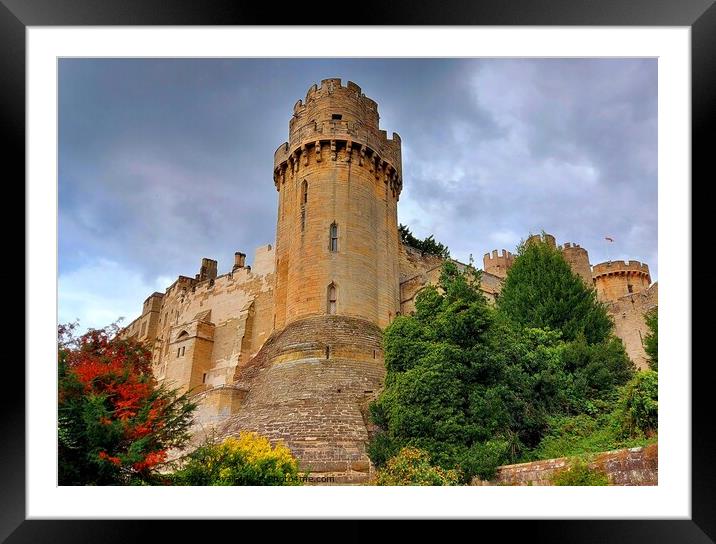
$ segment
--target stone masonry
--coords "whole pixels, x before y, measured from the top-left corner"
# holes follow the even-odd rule
[[[651,444],[647,446],[617,450],[595,454],[588,459],[587,463],[590,468],[602,471],[607,475],[610,485],[631,486],[651,486],[658,485],[658,444]],[[552,485],[552,478],[561,471],[568,470],[572,461],[570,458],[558,458],[510,465],[498,467],[495,478],[488,482],[477,480],[473,481],[472,485],[528,485],[539,486]]]
[[[219,438],[254,429],[274,441],[284,441],[299,458],[303,471],[334,476],[338,482],[366,482],[371,469],[365,446],[372,430],[366,406],[380,391],[385,373],[380,332],[398,315],[412,312],[419,291],[438,282],[443,260],[401,244],[398,234],[397,207],[403,183],[400,136],[379,129],[378,105],[350,81],[344,86],[339,79],[327,79],[309,89],[305,99],[296,101],[289,123],[288,139],[274,153],[273,181],[278,193],[276,242],[257,249],[251,266],[246,264],[246,255],[237,250],[230,273],[219,274],[219,262],[204,257],[195,276],[180,276],[162,293],[153,293],[145,300],[141,314],[120,333],[143,342],[152,349],[153,371],[159,381],[191,393],[199,404],[195,425],[195,442],[208,435]],[[647,266],[640,263],[602,263],[591,267],[586,250],[575,244],[559,246],[573,270],[594,287],[616,321],[616,332],[625,342],[630,356],[642,369],[646,363],[641,343],[645,330],[643,313],[657,304],[657,284],[651,285]],[[489,301],[495,301],[514,257],[510,252],[485,254],[482,288]],[[556,247],[555,237],[547,234],[544,240]],[[467,265],[454,261],[461,270]]]

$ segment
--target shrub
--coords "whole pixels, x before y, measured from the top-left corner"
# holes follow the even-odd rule
[[[651,370],[658,371],[658,309],[654,308],[645,315],[645,320],[649,331],[644,338],[644,344],[646,355],[647,353],[649,367]]]
[[[656,433],[658,429],[658,373],[652,370],[648,370],[637,373],[622,389],[615,413],[623,435],[629,437],[650,436]]]
[[[574,459],[570,467],[555,474],[552,479],[552,484],[556,486],[610,486],[607,474],[602,470],[590,467],[588,463],[582,459]]]
[[[400,449],[399,445],[384,432],[378,432],[367,445],[367,452],[374,465],[378,468],[384,467],[388,461],[398,453]]]
[[[398,228],[399,235],[402,242],[420,251],[424,254],[431,254],[445,259],[449,258],[449,251],[448,247],[439,242],[435,241],[434,236],[431,235],[424,239],[420,239],[415,237],[407,226],[400,224]]]
[[[117,325],[91,330],[76,339],[73,334],[74,324],[59,326],[58,373],[58,479],[60,485],[123,485],[161,482],[160,470],[167,467],[167,450],[181,447],[187,442],[195,404],[175,390],[157,385],[151,373],[151,353],[138,342],[117,338]]]
[[[207,443],[194,450],[183,467],[172,476],[177,485],[227,486],[248,485],[301,485],[297,461],[286,446],[279,443],[273,448],[267,438],[252,432],[241,432],[238,438],[231,437],[218,444]]]
[[[444,486],[459,485],[459,473],[455,470],[445,470],[430,464],[430,457],[427,452],[413,447],[405,447],[398,454],[389,460],[384,468],[378,471],[376,479],[376,485],[383,486],[403,486],[407,485]]]
[[[509,461],[509,442],[502,440],[488,440],[488,441],[474,444],[465,452],[460,461],[460,466],[464,473],[472,476],[476,476],[483,480],[488,480],[493,478],[497,467]]]

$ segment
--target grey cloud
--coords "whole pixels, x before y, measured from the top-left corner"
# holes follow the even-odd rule
[[[404,146],[404,186],[398,217],[422,237],[432,233],[463,260],[472,252],[479,264],[481,254],[495,248],[513,248],[520,238],[544,228],[563,241],[575,241],[589,248],[592,261],[629,257],[647,261],[657,275],[656,158],[656,60],[629,59],[516,60],[465,59],[339,59],[91,60],[73,59],[60,62],[60,272],[72,271],[93,258],[108,258],[140,271],[145,278],[195,273],[201,256],[218,257],[221,272],[229,269],[235,249],[252,255],[254,247],[273,241],[277,198],[272,179],[273,152],[286,138],[291,108],[313,83],[332,76],[354,81],[379,104],[382,128],[401,135]],[[617,240],[611,248],[604,244],[606,234]]]

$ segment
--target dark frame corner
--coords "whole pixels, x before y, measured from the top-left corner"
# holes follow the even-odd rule
[[[386,4],[369,1],[351,13],[352,24],[383,25],[436,25],[683,26],[691,27],[692,91],[692,177],[702,182],[691,186],[693,190],[705,186],[713,150],[709,137],[716,133],[716,7],[713,0],[513,0],[509,2],[491,0],[469,3],[458,0],[436,2],[397,0]],[[5,134],[5,156],[13,168],[13,179],[25,179],[25,33],[27,26],[98,25],[184,25],[331,24],[343,20],[335,10],[315,10],[305,9],[298,12],[314,12],[300,22],[292,12],[277,13],[266,4],[217,0],[203,4],[181,0],[166,1],[158,0],[0,0],[0,71],[3,75],[0,130]],[[677,521],[669,520],[644,521],[515,521],[507,528],[501,523],[499,530],[529,542],[662,542],[701,543],[716,542],[716,476],[710,400],[711,381],[706,374],[707,358],[692,367],[693,414],[692,449],[692,520]],[[15,543],[34,542],[127,542],[146,535],[155,521],[29,521],[25,519],[25,461],[24,388],[17,388],[17,397],[2,395],[3,416],[0,422],[3,441],[0,466],[2,473],[2,507],[0,511],[0,541]],[[342,532],[309,528],[291,530],[291,537],[332,533],[332,539],[350,535],[361,535],[367,539],[376,532],[362,526]],[[162,524],[162,539],[186,540],[185,524]],[[5,378],[8,383],[25,384],[22,366],[7,364],[5,370],[15,374]],[[699,267],[692,276],[695,285],[704,285],[708,267]],[[707,230],[692,228],[695,239]],[[272,523],[271,536],[276,536],[277,524]],[[706,322],[693,319],[694,328]],[[692,243],[693,247],[709,247],[705,244]]]

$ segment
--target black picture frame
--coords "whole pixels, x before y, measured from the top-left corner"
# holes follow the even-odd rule
[[[692,202],[695,191],[706,186],[713,149],[708,136],[716,133],[716,8],[712,0],[496,0],[468,3],[464,0],[436,2],[417,1],[365,2],[358,4],[310,4],[283,11],[267,4],[222,0],[200,2],[185,0],[0,0],[0,72],[2,76],[0,111],[4,145],[5,168],[11,167],[6,184],[25,178],[25,35],[27,26],[154,25],[252,25],[317,24],[418,25],[661,26],[686,26],[691,28],[692,96]],[[492,521],[489,534],[508,535],[526,542],[664,542],[697,543],[716,542],[716,464],[711,461],[714,448],[710,384],[707,374],[708,358],[692,366],[692,516],[690,520],[594,520],[572,521],[544,520]],[[1,474],[0,540],[10,543],[39,542],[129,542],[150,536],[159,522],[137,521],[25,520],[25,375],[21,366],[8,358],[5,362],[0,429],[0,468]],[[329,538],[333,540],[367,540],[377,533],[363,522],[352,521],[353,528],[330,529],[325,525],[290,529],[291,538]],[[163,524],[160,529],[163,541],[183,541],[190,538],[185,523]],[[707,267],[689,268],[694,286],[706,284]],[[211,539],[221,538],[219,531],[227,528],[238,538],[235,524],[224,523],[211,530]],[[695,243],[706,229],[698,229],[694,224],[692,246],[707,250],[709,245]],[[707,322],[692,316],[693,329],[703,333]],[[276,534],[283,528],[274,522],[270,539],[284,538]],[[410,524],[411,529],[423,532],[422,525]],[[248,536],[252,531],[243,526],[240,534]]]

